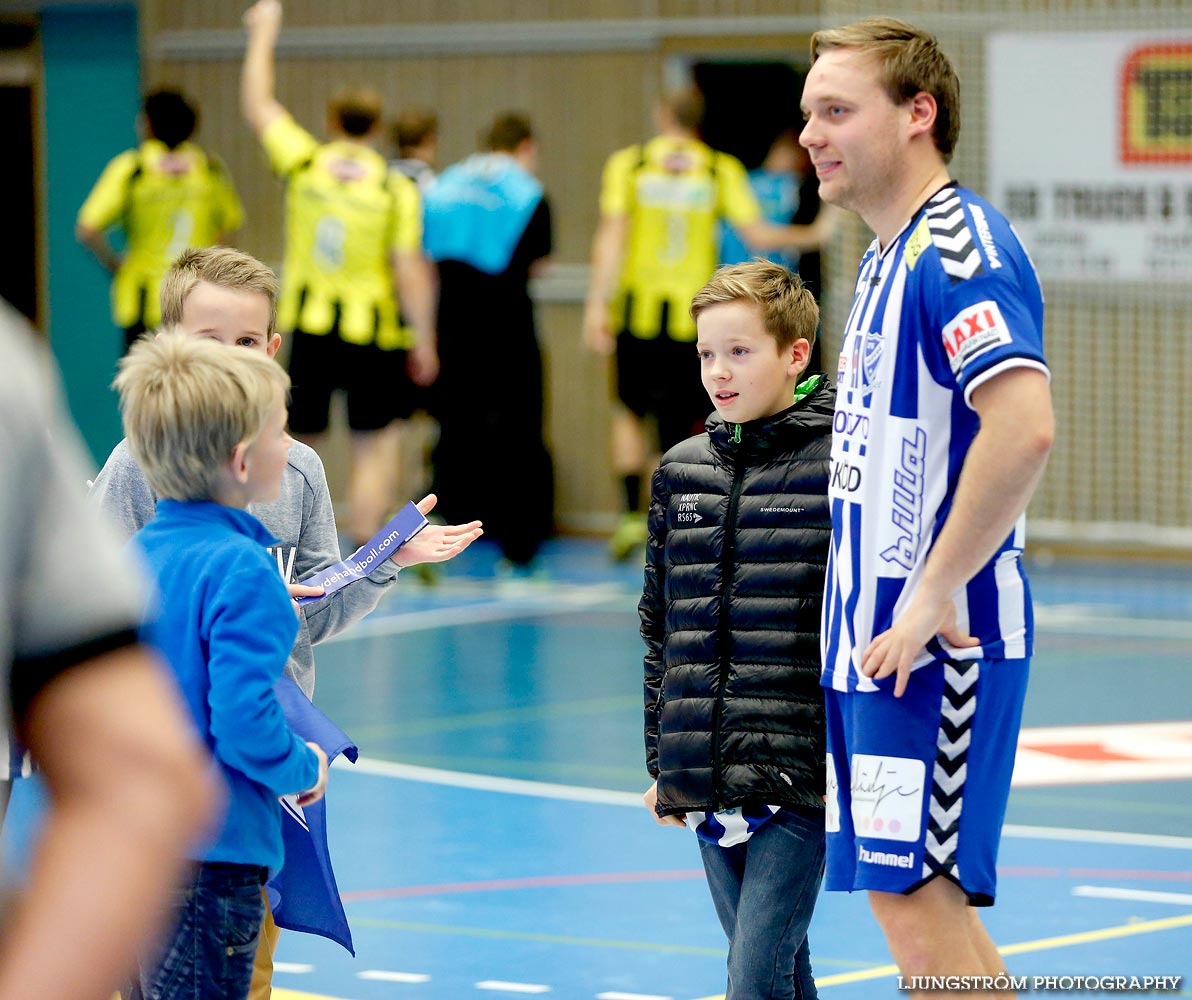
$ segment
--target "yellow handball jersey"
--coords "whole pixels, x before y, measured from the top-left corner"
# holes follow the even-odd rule
[[[343,141],[321,144],[286,114],[271,122],[261,137],[275,172],[286,180],[286,243],[278,317],[279,328],[317,334],[330,333],[338,314],[340,338],[355,344],[374,344],[386,350],[413,346],[413,334],[402,322],[393,285],[392,254],[420,250],[422,235],[421,200],[415,183],[391,170],[381,154],[361,144]]]
[[[133,150],[125,151],[109,162],[78,213],[78,224],[101,232],[119,223],[124,232],[128,249],[112,283],[113,320],[121,327],[130,327],[140,321],[149,329],[160,323],[159,291],[162,278],[175,259],[187,248],[207,246],[240,226],[244,217],[241,204],[224,165],[194,144],[186,141],[172,150],[152,138]]]
[[[692,298],[710,277],[717,264],[717,223],[721,218],[736,226],[760,220],[760,210],[742,162],[699,141],[660,136],[645,144],[622,149],[607,159],[603,174],[600,209],[603,216],[626,216],[630,219],[628,241],[618,291],[612,304],[614,329],[627,329],[638,338],[653,339],[662,331],[663,306],[667,311],[666,329],[672,340],[693,342],[697,333],[688,312]]]

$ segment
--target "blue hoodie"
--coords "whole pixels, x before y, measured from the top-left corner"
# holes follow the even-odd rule
[[[221,769],[229,792],[227,813],[217,839],[203,852],[200,861],[253,864],[278,870],[283,858],[279,796],[313,787],[319,771],[316,755],[287,725],[273,687],[281,676],[299,625],[274,559],[265,550],[274,540],[256,518],[244,511],[211,502],[158,500],[156,517],[135,536],[155,575],[160,593],[159,614],[148,635],[171,666],[197,727]]]

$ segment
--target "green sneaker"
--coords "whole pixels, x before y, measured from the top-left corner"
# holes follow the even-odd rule
[[[645,513],[628,513],[623,515],[609,540],[608,547],[610,555],[615,561],[626,561],[639,550],[644,548],[648,535],[647,521]]]

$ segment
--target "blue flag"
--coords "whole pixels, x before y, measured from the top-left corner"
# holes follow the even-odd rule
[[[323,936],[341,945],[354,956],[354,946],[332,867],[327,837],[325,797],[314,805],[299,808],[283,799],[283,836],[285,855],[283,867],[268,883],[267,890],[275,922],[281,928]],[[354,764],[358,757],[358,749],[348,736],[311,703],[291,678],[283,677],[274,687],[289,726],[302,739],[316,743],[325,751],[329,764],[341,753]]]

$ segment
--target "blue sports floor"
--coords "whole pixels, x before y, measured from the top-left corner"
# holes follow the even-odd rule
[[[358,957],[320,939],[285,932],[279,948],[275,995],[281,1000],[315,998],[431,1000],[547,995],[574,1000],[702,1000],[723,994],[725,942],[710,904],[692,834],[655,825],[639,802],[647,781],[641,756],[640,653],[636,613],[640,568],[610,566],[597,542],[552,542],[545,580],[505,581],[492,577],[493,549],[478,543],[428,588],[407,573],[375,615],[318,651],[317,704],[357,740],[363,760],[334,770],[328,796],[332,848]],[[1001,855],[999,903],[982,915],[1015,976],[1184,976],[1172,997],[1192,995],[1192,568],[1184,564],[1052,562],[1030,566],[1040,628],[1023,739]],[[824,894],[811,927],[811,949],[823,997],[844,1000],[898,996],[896,975],[862,896]],[[19,861],[35,810],[31,783],[21,783],[5,834],[10,855]]]

